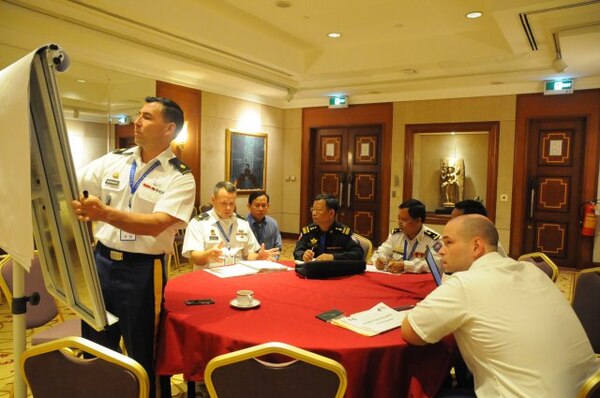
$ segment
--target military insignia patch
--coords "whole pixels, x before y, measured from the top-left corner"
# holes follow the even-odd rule
[[[108,178],[105,180],[105,184],[113,186],[119,186],[119,180],[117,180]]]
[[[441,235],[432,230],[425,230],[424,233],[427,236],[433,239],[438,239],[440,236]]]

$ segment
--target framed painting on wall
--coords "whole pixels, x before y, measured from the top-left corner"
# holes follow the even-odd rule
[[[267,134],[259,133],[252,134],[226,129],[226,179],[234,184],[241,193],[253,191],[262,191],[266,190],[267,139]]]

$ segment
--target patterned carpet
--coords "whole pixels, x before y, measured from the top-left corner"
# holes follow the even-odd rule
[[[13,369],[12,338],[12,317],[5,298],[1,296],[2,302],[0,305],[0,398],[8,397],[13,383]],[[576,273],[572,270],[561,269],[558,277],[557,284],[560,289],[568,300],[570,300],[573,285]],[[186,391],[186,384],[180,375],[177,375],[172,378],[172,396],[181,398],[185,397]],[[286,260],[293,259],[292,252],[296,241],[285,239],[281,259]],[[171,276],[174,276],[191,271],[189,264],[185,263],[177,269],[172,269]],[[65,318],[70,318],[75,317],[74,313],[65,308],[64,311]],[[33,332],[28,330],[27,335],[27,346],[30,346],[30,337]],[[56,319],[49,324],[57,323]]]

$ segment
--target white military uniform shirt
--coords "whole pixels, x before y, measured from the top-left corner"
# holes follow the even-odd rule
[[[191,215],[195,197],[195,180],[189,169],[176,158],[172,151],[168,148],[147,164],[142,164],[139,146],[125,150],[118,150],[93,161],[78,172],[78,183],[81,191],[86,190],[92,195],[96,196],[106,204],[120,210],[149,214],[163,212],[181,220],[155,237],[148,235],[132,235],[106,223],[98,222],[95,229],[95,238],[107,247],[127,252],[150,254],[171,253],[173,246],[173,240],[177,229],[184,228]],[[135,182],[150,169],[153,168],[140,183],[132,196],[130,185],[130,174],[134,160],[136,164]],[[160,163],[153,169],[154,162]]]
[[[191,251],[204,251],[219,245],[223,241],[223,248],[237,249],[235,261],[247,259],[250,252],[259,252],[260,246],[253,233],[247,220],[235,214],[228,219],[221,219],[216,213],[213,208],[209,211],[201,214],[193,218],[187,227],[182,248],[182,255],[187,258],[191,257]],[[207,265],[201,266],[194,266],[194,269],[209,268],[225,265],[223,260],[212,260]],[[217,225],[220,224],[221,228]]]
[[[408,239],[400,228],[395,228],[389,235],[386,241],[381,245],[377,249],[370,259],[374,265],[378,258],[383,258],[387,261],[394,260],[392,261],[411,260],[405,264],[405,272],[414,272],[416,273],[429,272],[429,269],[424,258],[426,249],[429,246],[438,261],[437,253],[441,247],[440,235],[433,230],[423,225],[419,232],[413,240]]]
[[[467,271],[455,272],[407,314],[407,318],[416,334],[429,343],[435,343],[452,332],[467,366],[474,374],[475,390],[478,397],[575,397],[583,381],[598,365],[590,342],[578,318],[563,294],[545,273],[528,263],[502,257],[499,253],[493,251],[476,260]]]

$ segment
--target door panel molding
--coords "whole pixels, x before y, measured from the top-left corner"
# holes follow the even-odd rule
[[[584,200],[591,200],[597,198],[598,171],[600,143],[600,89],[576,91],[573,95],[561,96],[544,96],[540,94],[525,94],[517,96],[517,113],[515,129],[515,152],[514,161],[515,165],[513,177],[513,195],[510,230],[510,255],[515,258],[524,253],[523,231],[525,231],[528,209],[528,176],[527,155],[529,148],[528,140],[529,124],[532,120],[551,120],[582,117],[585,121],[585,146],[582,160],[583,164],[581,186],[573,188],[579,190],[580,197]],[[580,237],[577,249],[578,257],[577,263],[569,265],[578,268],[587,268],[595,265],[592,260],[594,237]],[[570,206],[579,206],[578,202]]]
[[[310,222],[310,214],[309,209],[313,200],[311,187],[313,183],[310,179],[312,175],[312,166],[315,160],[313,152],[314,146],[310,132],[316,129],[321,129],[333,126],[350,128],[353,126],[380,125],[382,130],[378,144],[381,158],[381,173],[377,176],[380,188],[377,204],[378,209],[372,217],[377,223],[377,234],[382,241],[386,238],[389,232],[390,209],[391,173],[391,159],[393,116],[393,103],[389,103],[353,105],[347,108],[339,109],[329,109],[324,107],[302,109],[302,127],[300,207],[300,216],[299,225],[303,226]],[[382,242],[372,242],[376,245]]]

